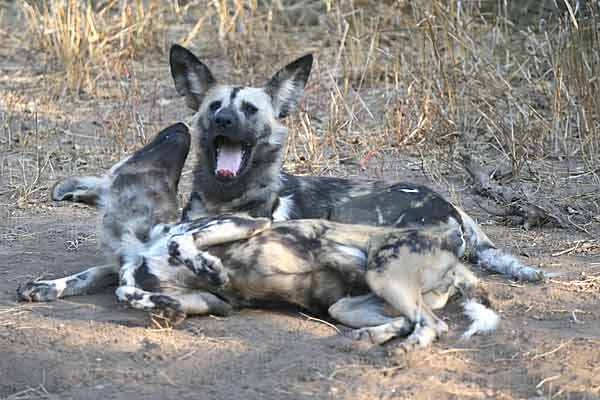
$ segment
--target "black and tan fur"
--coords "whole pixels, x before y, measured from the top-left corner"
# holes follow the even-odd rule
[[[313,218],[330,220],[343,223],[401,227],[415,225],[431,226],[447,224],[450,219],[458,220],[465,233],[467,252],[473,261],[490,270],[513,278],[532,281],[542,279],[544,275],[539,269],[522,264],[518,259],[497,248],[470,216],[427,187],[407,182],[357,181],[328,177],[294,176],[281,171],[283,153],[288,131],[279,120],[291,112],[300,98],[310,73],[312,62],[312,55],[303,56],[280,70],[262,88],[219,84],[207,67],[185,48],[175,45],[170,52],[171,70],[178,93],[185,97],[187,105],[196,112],[192,126],[197,153],[192,194],[184,212],[184,220],[230,213],[242,213],[255,217],[269,217],[276,221]],[[219,145],[224,143],[244,154],[236,174],[218,175]]]
[[[119,299],[141,309],[160,312],[174,322],[179,322],[188,314],[222,314],[229,307],[239,308],[278,304],[292,304],[319,314],[326,314],[346,325],[356,329],[351,335],[359,339],[366,338],[379,344],[397,336],[412,333],[404,344],[424,346],[448,330],[447,325],[433,313],[432,309],[441,308],[456,291],[471,292],[480,282],[457,258],[464,245],[461,228],[456,221],[449,225],[412,228],[379,227],[343,224],[324,220],[297,220],[272,223],[266,218],[253,219],[234,215],[200,219],[171,226],[164,236],[144,246],[130,241],[130,250],[125,249],[121,285],[116,292]],[[468,335],[494,329],[499,318],[494,312],[472,299],[464,303],[468,314],[474,321]],[[139,267],[155,278],[148,286],[134,277]]]

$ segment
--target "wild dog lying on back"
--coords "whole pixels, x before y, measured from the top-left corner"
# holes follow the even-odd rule
[[[322,220],[297,220],[272,223],[266,218],[254,219],[236,216],[205,218],[161,228],[162,235],[145,245],[130,239],[123,250],[124,265],[121,276],[121,285],[116,292],[119,299],[139,309],[158,311],[176,323],[189,314],[221,314],[229,307],[239,308],[281,303],[297,305],[316,313],[327,313],[339,322],[357,329],[351,333],[356,339],[365,338],[379,344],[397,336],[412,333],[403,344],[425,346],[449,329],[447,325],[433,313],[431,309],[442,308],[457,289],[468,293],[477,287],[479,281],[457,258],[465,244],[458,221],[451,220],[451,224],[413,228],[378,227],[343,224]],[[465,310],[474,322],[466,335],[494,329],[499,319],[493,311],[472,299],[465,303]],[[143,279],[138,279],[140,267],[144,269]],[[208,292],[214,295],[208,302]]]
[[[473,261],[488,269],[514,278],[532,281],[542,279],[544,275],[539,269],[523,265],[519,260],[497,248],[470,216],[427,187],[410,183],[387,183],[379,181],[354,181],[329,177],[295,176],[281,172],[283,153],[288,131],[279,121],[294,109],[301,96],[311,70],[312,56],[307,54],[278,71],[263,87],[234,86],[219,84],[209,69],[190,52],[181,46],[173,45],[170,54],[171,71],[178,93],[185,97],[187,105],[196,112],[193,125],[197,143],[197,162],[195,166],[193,191],[184,213],[184,220],[230,213],[246,213],[255,217],[268,217],[278,221],[293,219],[319,218],[338,222],[379,226],[442,225],[453,219],[461,223],[467,242],[466,248]]]
[[[177,188],[183,166],[189,150],[190,140],[188,129],[184,124],[176,124],[163,130],[148,144],[138,151],[115,164],[104,176],[84,176],[69,178],[59,181],[51,191],[52,200],[81,202],[97,206],[101,211],[101,222],[98,227],[101,247],[109,262],[107,265],[90,268],[80,273],[60,279],[34,281],[18,288],[18,295],[22,300],[47,301],[66,296],[81,294],[104,286],[117,284],[120,265],[119,253],[123,244],[124,235],[133,236],[142,242],[146,242],[153,227],[160,223],[173,222],[178,220]]]

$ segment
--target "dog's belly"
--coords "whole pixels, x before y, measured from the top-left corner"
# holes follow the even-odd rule
[[[322,256],[323,245],[300,240],[290,241],[276,231],[270,234],[261,235],[220,249],[211,248],[211,253],[221,258],[229,271],[230,285],[221,294],[229,300],[231,304],[238,307],[255,306],[265,304],[293,304],[317,312],[326,311],[329,306],[341,298],[349,294],[364,293],[367,284],[358,275],[362,275],[363,267],[357,263],[356,268],[360,273],[351,274],[331,266]]]
[[[231,281],[231,289],[225,294],[234,306],[240,307],[283,304],[295,305],[319,313],[323,313],[335,302],[348,294],[348,287],[340,276],[334,272],[321,270],[305,274],[277,274],[266,276],[258,274],[243,274],[235,275]]]

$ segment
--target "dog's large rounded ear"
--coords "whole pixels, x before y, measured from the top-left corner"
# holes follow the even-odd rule
[[[80,177],[71,177],[63,179],[56,183],[52,189],[50,195],[52,200],[57,201],[66,201],[83,203],[94,206],[98,206],[100,203],[100,198],[103,191],[103,185],[104,181],[101,177],[91,176],[82,176]]]
[[[170,48],[170,67],[176,90],[181,96],[185,96],[186,104],[192,109],[197,111],[206,93],[212,86],[216,84],[216,80],[210,71],[195,55],[185,48],[176,44]]]
[[[272,99],[275,114],[278,118],[282,118],[288,115],[295,108],[303,93],[304,88],[308,80],[312,68],[313,58],[313,54],[308,54],[289,64],[277,72],[265,85],[265,89]]]

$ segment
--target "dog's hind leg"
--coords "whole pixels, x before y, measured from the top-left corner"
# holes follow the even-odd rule
[[[188,315],[211,315],[225,316],[231,314],[232,306],[210,293],[201,291],[190,291],[182,293],[158,293],[145,291],[136,287],[130,286],[120,286],[116,291],[117,299],[121,302],[127,303],[134,308],[157,313],[175,325],[181,322]]]
[[[449,287],[452,283],[452,272],[458,263],[456,256],[450,251],[442,249],[445,238],[437,234],[433,235],[426,231],[415,231],[407,235],[403,233],[386,235],[378,238],[372,238],[369,250],[369,262],[366,275],[366,280],[372,292],[381,298],[398,313],[406,318],[415,325],[415,330],[404,343],[406,347],[418,346],[423,347],[428,345],[437,337],[448,331],[448,325],[434,314],[428,302],[437,303],[439,299],[425,299],[423,294],[444,287]],[[453,230],[448,230],[447,235],[453,234]]]
[[[366,295],[342,298],[332,305],[329,309],[330,316],[345,325],[350,327],[357,328],[350,333],[350,337],[356,340],[362,340],[367,339],[373,343],[377,344],[381,344],[399,336],[407,335],[412,329],[412,324],[405,318],[391,315],[386,309],[386,304],[382,299],[371,293]]]
[[[106,286],[115,285],[118,283],[118,272],[119,266],[115,264],[106,265],[93,267],[69,276],[52,280],[43,280],[31,281],[17,288],[17,294],[20,300],[40,302],[55,300],[62,297],[78,295],[88,293]]]
[[[106,176],[81,176],[65,178],[55,184],[51,191],[51,198],[55,201],[64,201],[84,203],[93,206],[98,206],[103,195],[107,193],[110,183],[110,179]]]
[[[369,276],[368,272],[367,279],[371,288],[377,295],[382,297],[389,305],[401,315],[405,316],[411,325],[414,324],[414,330],[408,338],[403,342],[403,346],[407,348],[416,346],[423,347],[430,345],[433,340],[449,330],[447,324],[436,316],[425,302],[421,293],[419,284],[416,282],[411,282],[409,277],[406,281],[399,281],[384,275],[377,277]]]

